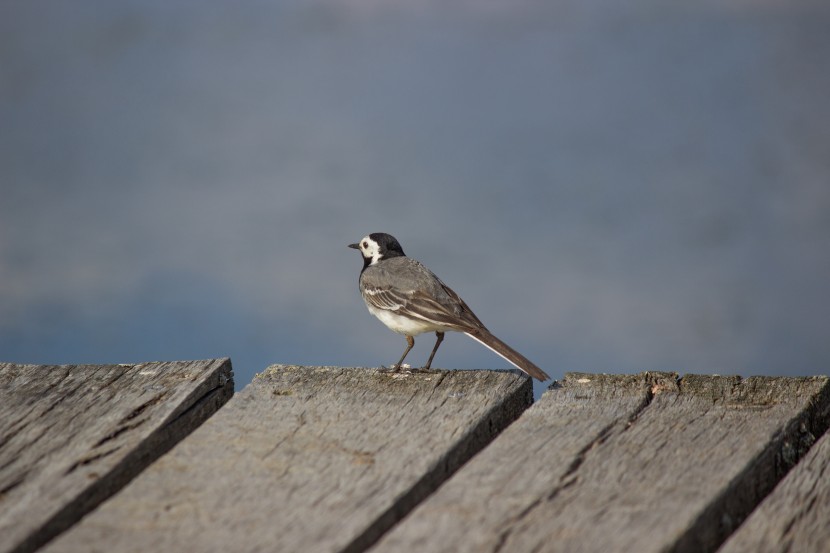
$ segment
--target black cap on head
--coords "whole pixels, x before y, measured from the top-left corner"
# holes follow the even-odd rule
[[[396,238],[386,233],[373,233],[368,236],[379,245],[380,251],[386,258],[405,255],[400,244],[399,243]]]

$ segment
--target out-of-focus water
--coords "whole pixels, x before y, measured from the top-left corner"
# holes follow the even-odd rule
[[[471,2],[406,5],[382,2],[3,2],[0,15],[0,360],[38,363],[117,362],[232,356],[239,385],[271,362],[376,366],[397,360],[405,342],[368,315],[356,289],[360,259],[345,245],[372,231],[390,232],[465,298],[491,330],[557,377],[567,370],[622,372],[651,369],[744,374],[826,374],[830,368],[830,65],[830,6],[819,2],[765,1],[675,5],[647,1],[597,2]],[[438,367],[503,368],[502,360],[463,336],[449,336],[435,360]],[[425,361],[432,339],[421,338],[409,360]]]

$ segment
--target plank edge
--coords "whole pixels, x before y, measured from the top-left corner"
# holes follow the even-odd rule
[[[41,548],[71,528],[90,512],[121,490],[156,460],[166,453],[185,437],[202,424],[233,396],[234,386],[232,367],[230,357],[202,361],[215,366],[213,370],[171,416],[106,473],[66,504],[42,525],[10,549],[8,553],[31,553]]]
[[[490,443],[513,422],[518,419],[533,402],[532,380],[523,374],[523,380],[503,401],[496,404],[486,413],[476,425],[472,426],[458,442],[404,494],[397,498],[396,502],[348,544],[339,553],[359,553],[369,549],[419,505],[436,491],[466,463]]]

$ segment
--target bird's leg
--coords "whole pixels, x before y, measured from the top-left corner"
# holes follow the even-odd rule
[[[408,345],[400,359],[396,365],[395,364],[394,370],[399,371],[405,358],[409,352],[414,346],[414,339],[412,336],[406,335],[406,339]]]
[[[433,349],[425,366],[424,365],[424,370],[428,370],[430,367],[435,354],[440,344],[444,338],[444,332],[440,332],[436,331],[436,341]]]

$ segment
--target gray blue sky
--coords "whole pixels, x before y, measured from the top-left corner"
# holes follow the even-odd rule
[[[798,375],[830,372],[830,69],[830,8],[826,2],[778,0],[674,4],[654,1],[386,2],[377,0],[288,2],[46,1],[8,0],[0,8],[0,360],[35,363],[111,363],[231,356],[239,386],[271,363],[373,366],[395,362],[406,343],[369,315],[356,291],[360,257],[345,245],[371,232],[388,231],[462,296],[492,331],[556,377],[569,370],[616,372],[675,369],[681,372]],[[434,365],[449,368],[506,368],[505,362],[468,338],[454,334],[444,342]],[[425,362],[433,339],[421,337],[409,361]]]

